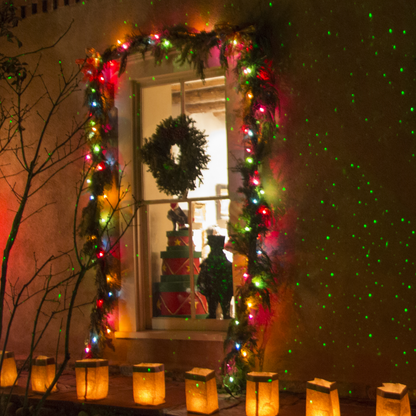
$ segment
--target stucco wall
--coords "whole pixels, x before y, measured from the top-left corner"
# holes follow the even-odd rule
[[[401,382],[416,389],[414,336],[416,314],[415,277],[415,197],[416,189],[415,100],[416,7],[413,2],[400,1],[393,7],[391,2],[377,0],[350,2],[317,0],[303,1],[175,1],[171,0],[135,1],[94,0],[62,7],[55,11],[30,17],[21,22],[18,33],[27,49],[50,42],[74,20],[70,34],[52,51],[45,53],[48,74],[60,58],[66,67],[74,67],[74,60],[84,56],[85,47],[93,47],[100,51],[130,31],[132,22],[145,31],[180,22],[209,31],[216,22],[244,23],[249,21],[266,25],[273,45],[281,100],[280,132],[266,167],[266,194],[274,205],[284,200],[287,215],[279,222],[280,232],[278,247],[286,273],[279,301],[275,306],[276,316],[266,354],[265,369],[279,372],[281,379],[304,380],[318,377],[363,385],[378,385],[383,382]],[[88,324],[87,316],[77,321],[77,335],[73,341],[73,349],[79,356]],[[62,211],[53,227],[64,227]],[[38,242],[28,230],[25,235],[32,245]],[[48,192],[63,192],[58,184]],[[352,394],[366,391],[351,387]],[[20,256],[14,267],[24,262]],[[83,112],[81,96],[77,102]]]

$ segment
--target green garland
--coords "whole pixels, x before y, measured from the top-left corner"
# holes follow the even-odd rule
[[[189,117],[182,115],[174,119],[171,117],[162,121],[157,127],[155,132],[150,139],[146,139],[141,151],[143,162],[149,166],[149,170],[155,178],[159,190],[169,195],[179,195],[186,196],[188,190],[195,190],[197,178],[202,184],[202,170],[207,168],[210,157],[206,155],[205,148],[207,144],[206,135],[193,126],[195,121]],[[178,164],[175,160],[171,152],[171,147],[177,145],[180,151],[178,157]]]
[[[256,366],[256,360],[261,370],[264,357],[264,347],[258,346],[259,334],[265,327],[257,314],[260,309],[271,311],[271,294],[277,290],[278,278],[282,280],[282,275],[267,255],[264,239],[268,234],[275,215],[266,200],[261,182],[261,168],[265,158],[267,146],[277,136],[277,127],[275,113],[279,106],[278,94],[275,85],[275,77],[267,35],[253,26],[248,26],[242,29],[229,25],[217,25],[212,32],[198,32],[183,25],[177,25],[165,29],[156,35],[131,34],[117,45],[110,46],[101,56],[93,50],[91,59],[86,61],[85,72],[90,81],[86,91],[88,105],[94,116],[104,121],[107,117],[109,109],[107,98],[114,85],[105,81],[103,85],[100,80],[107,69],[120,61],[119,76],[126,70],[128,56],[133,53],[145,54],[149,50],[158,65],[172,48],[179,52],[178,60],[181,64],[188,63],[193,66],[198,76],[203,80],[206,66],[212,48],[218,48],[220,64],[224,70],[228,69],[228,59],[237,59],[236,71],[238,79],[238,90],[242,96],[243,119],[242,134],[242,143],[245,149],[245,158],[239,162],[236,170],[241,173],[243,181],[240,191],[245,197],[240,223],[232,225],[232,240],[235,252],[244,255],[247,259],[247,269],[244,283],[235,294],[236,302],[236,318],[231,320],[224,346],[226,356],[223,363],[224,387],[231,392],[238,392],[245,389],[246,374]],[[182,193],[183,189],[173,191]],[[166,145],[164,151],[171,147]],[[279,208],[282,216],[283,209]]]

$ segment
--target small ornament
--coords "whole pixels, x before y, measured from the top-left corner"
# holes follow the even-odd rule
[[[179,226],[179,230],[186,228],[186,224],[188,224],[188,218],[186,215],[177,203],[172,203],[170,204],[171,208],[168,212],[167,218],[173,223],[173,231],[177,231],[177,225]]]

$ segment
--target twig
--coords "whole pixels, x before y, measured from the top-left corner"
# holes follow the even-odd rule
[[[35,54],[36,54],[44,50],[50,49],[54,47],[64,38],[71,28],[71,27],[74,22],[74,20],[72,20],[69,26],[66,30],[52,45],[40,48],[36,50],[24,53],[17,55],[14,57],[12,58],[18,58],[24,56]]]
[[[47,202],[42,206],[34,211],[30,214],[23,218],[22,219],[20,223],[21,224],[28,219],[34,215],[42,211],[42,209],[46,208],[47,206],[56,204],[56,202]]]

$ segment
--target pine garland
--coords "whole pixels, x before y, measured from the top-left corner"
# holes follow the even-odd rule
[[[207,62],[213,48],[218,48],[220,53],[220,63],[223,69],[228,69],[230,57],[237,60],[238,89],[242,96],[243,120],[243,144],[245,148],[245,157],[239,163],[236,169],[242,176],[242,184],[240,191],[244,196],[243,208],[240,223],[232,225],[231,238],[235,252],[247,257],[247,267],[244,284],[238,288],[235,295],[236,303],[236,318],[231,321],[224,345],[226,356],[223,364],[224,384],[227,390],[234,392],[245,389],[245,375],[256,366],[256,360],[262,361],[262,352],[258,344],[258,326],[256,319],[259,306],[270,311],[271,294],[277,289],[277,274],[271,261],[266,253],[263,241],[270,230],[274,215],[265,198],[261,182],[261,171],[267,145],[277,134],[275,115],[279,105],[278,93],[275,87],[275,76],[267,39],[255,26],[248,26],[242,29],[228,25],[217,25],[212,32],[198,32],[183,25],[176,25],[154,35],[132,34],[117,45],[111,46],[100,56],[92,50],[92,67],[89,59],[84,67],[86,75],[90,71],[90,82],[87,88],[87,102],[91,108],[92,103],[96,103],[95,116],[104,124],[109,107],[107,100],[108,91],[104,88],[96,88],[99,79],[109,65],[116,66],[116,60],[120,60],[119,76],[125,71],[129,54],[151,52],[155,59],[156,64],[160,64],[168,52],[174,49],[179,53],[178,62],[191,64],[199,77],[203,80]],[[85,229],[91,229],[94,235],[99,204],[96,204],[86,216],[92,224]],[[100,327],[99,319],[106,315],[96,313],[92,327]],[[109,311],[110,304],[106,304],[104,311]],[[112,83],[104,83],[104,87],[109,87]],[[98,285],[99,294],[102,288]]]
[[[90,327],[88,339],[85,343],[85,350],[86,358],[100,357],[105,346],[114,349],[112,338],[113,328],[109,318],[116,304],[118,292],[120,287],[118,260],[110,249],[110,218],[102,219],[103,207],[110,206],[106,194],[119,180],[119,167],[112,154],[112,142],[111,133],[114,126],[110,116],[114,103],[114,76],[118,71],[118,66],[116,62],[103,62],[102,58],[93,50],[89,50],[90,57],[85,60],[78,60],[87,81],[86,96],[85,102],[89,109],[90,121],[87,128],[86,135],[88,139],[89,148],[85,158],[87,177],[85,187],[89,194],[89,201],[82,211],[82,216],[78,230],[79,235],[85,240],[81,255],[95,258],[95,279],[97,291],[90,317]]]

